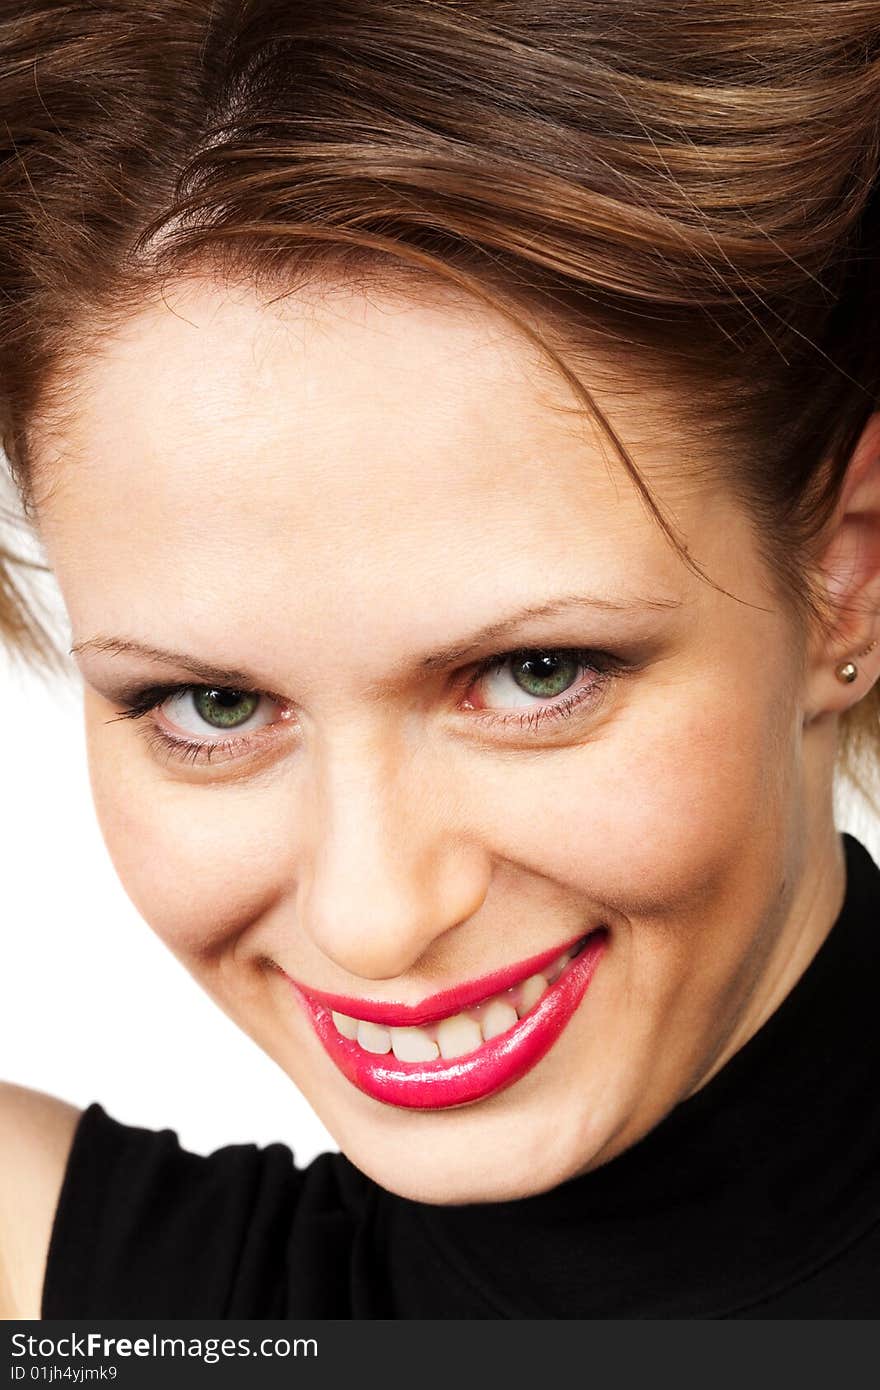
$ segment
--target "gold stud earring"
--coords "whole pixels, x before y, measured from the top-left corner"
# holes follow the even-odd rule
[[[836,675],[843,683],[851,683],[857,679],[859,673],[858,668],[854,660],[848,660],[836,667]],[[859,657],[864,656],[871,652],[877,645],[879,639],[875,639],[868,647],[861,652],[857,653]]]

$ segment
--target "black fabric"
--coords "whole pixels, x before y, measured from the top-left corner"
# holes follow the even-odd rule
[[[520,1201],[437,1208],[385,1192],[340,1154],[322,1154],[302,1169],[284,1144],[225,1146],[205,1158],[182,1150],[174,1133],[120,1125],[95,1102],[80,1117],[56,1213],[43,1292],[42,1317],[644,1318],[877,1317],[880,1309],[880,871],[863,845],[844,833],[848,888],[841,914],[815,957],[771,1018],[700,1091],[675,1108],[637,1144],[595,1171]]]

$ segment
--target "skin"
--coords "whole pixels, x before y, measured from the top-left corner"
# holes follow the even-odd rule
[[[633,392],[611,417],[698,561],[726,594],[687,570],[617,464],[554,406],[573,404],[564,383],[549,384],[530,348],[496,316],[437,296],[410,299],[338,286],[265,305],[249,288],[225,289],[204,276],[131,319],[78,369],[69,420],[37,439],[39,528],[69,611],[75,647],[101,636],[126,638],[246,672],[262,700],[243,753],[201,765],[167,759],[147,744],[146,725],[211,743],[226,737],[179,697],[139,721],[119,719],[123,685],[199,681],[184,667],[126,652],[79,651],[92,786],[100,825],[120,879],[139,912],[215,1001],[287,1072],[355,1165],[393,1192],[432,1204],[503,1200],[541,1191],[613,1159],[706,1083],[777,1008],[824,940],[844,900],[844,861],[830,796],[839,714],[877,679],[880,649],[863,660],[854,687],[835,680],[834,666],[880,634],[880,478],[877,416],[865,428],[821,561],[834,602],[858,606],[830,637],[802,639],[759,555],[749,518],[719,480],[689,482],[675,465],[680,442]],[[503,1091],[470,1105],[425,1113],[383,1104],[363,1095],[334,1068],[273,962],[308,988],[404,1004],[563,943],[605,922],[610,943],[581,1007],[539,1065]],[[485,723],[486,711],[514,717],[549,702],[517,686],[508,668],[474,680],[478,660],[527,647],[607,650],[631,665],[567,718],[529,728]],[[585,607],[519,624],[436,671],[417,663],[521,606],[573,593],[668,603],[621,612]],[[589,687],[591,676],[575,666],[569,684]]]

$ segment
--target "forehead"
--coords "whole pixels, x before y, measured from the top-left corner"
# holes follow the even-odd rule
[[[209,596],[233,585],[251,607],[285,592],[304,606],[320,598],[326,617],[349,617],[376,599],[401,605],[441,581],[447,594],[459,584],[465,604],[508,577],[507,600],[527,602],[557,569],[562,587],[583,579],[620,597],[636,585],[682,588],[682,566],[622,470],[568,391],[525,340],[498,317],[433,295],[422,299],[342,287],[291,294],[269,305],[244,286],[235,290],[199,281],[185,284],[125,323],[76,372],[66,426],[37,442],[37,462],[49,485],[37,512],[50,557],[77,622],[126,625],[126,606],[148,583],[155,607],[172,604],[193,624],[208,620]],[[649,414],[631,401],[626,418],[612,417],[641,464],[650,439],[655,483],[688,505],[690,526],[699,526],[702,502],[671,465],[675,448],[658,454]]]
[[[349,485],[397,485],[401,455],[414,482],[426,474],[415,465],[427,457],[436,469],[454,457],[456,480],[466,484],[470,463],[481,476],[492,462],[505,461],[511,469],[529,453],[559,446],[563,437],[586,433],[572,411],[574,399],[534,349],[500,317],[435,288],[416,299],[386,289],[339,285],[312,286],[267,303],[246,285],[231,290],[208,280],[183,281],[106,336],[72,371],[63,427],[47,436],[41,454],[50,473],[53,450],[71,481],[81,488],[90,469],[101,474],[95,485],[137,485],[124,466],[134,447],[151,452],[151,490],[184,488],[209,469],[224,485],[247,484],[246,467],[251,464],[265,483],[289,480],[293,468],[302,486],[317,463],[326,484],[345,471]],[[55,469],[51,483],[63,482]]]

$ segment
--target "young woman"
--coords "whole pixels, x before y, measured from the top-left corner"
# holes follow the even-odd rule
[[[880,749],[880,192],[880,3],[783,4],[439,3],[134,0],[10,0],[0,18],[0,418],[10,471],[65,597],[84,698],[94,804],[116,869],[136,908],[212,997],[290,1075],[341,1146],[302,1168],[282,1144],[187,1154],[171,1131],[151,1132],[8,1085],[4,1093],[0,1230],[6,1309],[16,1316],[640,1317],[869,1316],[880,1313],[879,869],[862,843],[835,828],[831,795],[838,770],[870,792]],[[41,629],[8,599],[5,626],[36,651]]]

